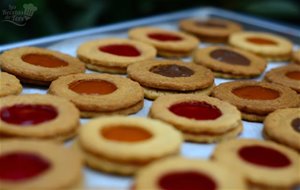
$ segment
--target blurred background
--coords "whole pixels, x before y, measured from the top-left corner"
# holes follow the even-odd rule
[[[160,14],[173,12],[186,9],[207,6],[213,6],[246,14],[273,20],[298,28],[300,28],[300,0],[0,0],[1,13],[0,28],[0,44],[4,44],[56,34],[109,24]]]

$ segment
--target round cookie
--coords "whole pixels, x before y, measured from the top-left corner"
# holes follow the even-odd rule
[[[232,140],[221,143],[217,145],[211,159],[228,167],[232,170],[240,173],[245,176],[249,189],[292,189],[297,186],[300,182],[299,167],[300,163],[299,154],[291,149],[269,141],[262,141],[251,139],[241,139],[237,140]]]
[[[82,165],[82,160],[80,156],[77,152],[67,149],[60,145],[44,141],[30,140],[23,141],[19,140],[9,140],[5,141],[1,141],[0,164],[0,185],[1,189],[78,189],[82,189],[82,173],[81,169]]]
[[[128,34],[129,38],[147,43],[152,45],[156,48],[159,55],[165,57],[183,57],[188,56],[197,48],[199,43],[198,39],[188,34],[181,32],[166,30],[158,28],[150,27],[137,27],[139,28],[134,28],[130,30],[129,30]]]
[[[188,189],[186,190],[199,189],[211,190],[220,189],[234,189],[245,190],[247,186],[245,180],[243,176],[227,168],[221,164],[215,162],[177,157],[170,158],[166,158],[152,163],[139,171],[136,176],[134,182],[134,190],[157,189],[170,189],[179,190]]]
[[[241,113],[232,105],[226,102],[221,101],[217,99],[206,96],[192,95],[168,95],[160,97],[154,101],[150,110],[149,116],[155,119],[159,119],[172,125],[183,133],[184,138],[189,141],[211,143],[236,137],[241,132],[243,128],[241,120]]]
[[[144,88],[145,96],[150,99],[154,99],[162,95],[178,93],[191,94],[209,94],[211,91],[214,84],[214,80],[213,73],[208,69],[202,66],[191,63],[186,63],[182,61],[170,60],[154,60],[150,61],[146,61],[140,64],[136,63],[129,66],[127,71],[128,77],[137,82]]]
[[[284,145],[286,145],[300,152],[300,140],[299,142],[300,136],[300,108],[288,108],[284,109],[280,109],[275,111],[268,115],[264,121],[264,134],[266,138]]]
[[[169,125],[162,122],[146,118],[129,117],[119,116],[112,117],[98,118],[92,120],[81,128],[79,138],[77,144],[82,152],[86,162],[89,166],[95,169],[111,173],[115,173],[125,175],[129,175],[134,174],[137,170],[155,160],[165,157],[178,154],[179,152],[182,141],[182,137],[180,133]]]
[[[212,93],[212,96],[224,101],[226,101],[236,106],[242,113],[242,118],[251,121],[255,121],[262,122],[267,115],[275,110],[283,108],[296,107],[300,105],[300,99],[296,92],[288,87],[276,84],[271,83],[252,81],[238,81],[223,83],[215,87]]]
[[[210,46],[210,47],[199,49],[195,52],[193,58],[195,63],[202,65],[210,69],[215,73],[215,77],[224,78],[251,78],[259,76],[265,70],[267,63],[264,59],[257,56],[251,53],[233,48],[224,46]]]
[[[275,68],[266,73],[264,78],[266,81],[275,83],[283,85],[291,88],[299,93],[300,93],[300,67],[295,65],[289,64],[291,65]]]
[[[0,97],[2,97],[10,95],[16,95],[21,93],[22,91],[22,85],[21,85],[19,80],[14,76],[5,72],[1,72],[0,75]]]
[[[68,99],[75,104],[80,111],[81,117],[93,117],[105,115],[117,115],[115,114],[127,115],[138,112],[143,107],[144,99],[143,91],[139,84],[131,80],[124,77],[107,74],[75,74],[62,77],[52,82],[49,88],[48,93],[63,97]]]
[[[77,50],[77,55],[79,59],[86,63],[86,67],[90,69],[103,72],[114,73],[122,73],[122,74],[126,73],[127,66],[132,63],[138,62],[155,58],[156,54],[156,49],[152,46],[138,41],[118,38],[111,38],[107,39],[102,39],[90,41],[81,44]]]
[[[229,44],[235,47],[249,51],[265,58],[268,60],[273,61],[283,61],[291,59],[293,45],[292,44],[288,39],[273,34],[260,32],[238,32],[230,35],[229,40]]]
[[[230,21],[222,19],[217,19],[213,18],[203,19],[191,18],[193,19],[187,19],[180,21],[179,25],[180,29],[196,36],[202,40],[208,42],[216,42],[214,43],[223,42],[227,42],[228,40],[229,35],[235,32],[241,31],[242,30],[242,26],[237,23]]]
[[[16,138],[52,140],[61,141],[71,138],[75,135],[80,124],[79,121],[79,111],[73,104],[65,99],[53,95],[27,94],[29,95],[10,96],[4,97],[0,99],[0,135],[1,139]]]
[[[293,53],[293,62],[296,64],[300,65],[300,50],[299,50]]]
[[[18,78],[25,83],[29,83],[41,85],[48,85],[54,80],[61,76],[77,73],[82,73],[86,70],[84,64],[77,59],[68,55],[58,52],[42,48],[34,47],[20,47],[22,48],[17,48],[6,51],[0,56],[1,68],[4,71],[14,75]]]

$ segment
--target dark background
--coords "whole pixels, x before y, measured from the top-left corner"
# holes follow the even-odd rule
[[[271,19],[296,27],[300,27],[300,1],[298,0],[220,0],[0,0],[1,15],[3,18],[3,10],[8,9],[8,5],[15,5],[18,10],[23,10],[22,6],[26,3],[33,3],[38,9],[28,21],[25,26],[17,26],[8,22],[4,22],[2,17],[0,21],[0,44],[8,43],[46,36],[71,31],[83,29],[95,26],[99,26],[148,16],[204,6],[214,6],[242,13],[249,14],[264,18]]]

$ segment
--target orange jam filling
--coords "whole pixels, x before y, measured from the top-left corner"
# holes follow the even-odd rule
[[[285,74],[288,78],[296,80],[300,80],[300,71],[292,71],[290,72],[289,72]]]
[[[114,126],[112,127],[107,127],[102,129],[101,131],[101,135],[107,139],[115,141],[126,142],[137,142],[146,140],[152,137],[152,134],[146,130],[138,127],[120,126]]]
[[[21,57],[23,61],[33,65],[45,67],[52,68],[63,67],[68,65],[68,63],[67,62],[56,57],[51,55],[45,54],[26,54]]]
[[[243,86],[232,90],[232,93],[239,97],[246,99],[255,100],[272,100],[277,98],[281,95],[280,94],[278,91],[263,87],[259,86]]]
[[[277,45],[277,42],[274,41],[269,39],[257,37],[250,37],[246,39],[248,40],[247,41],[255,44],[262,45]]]
[[[109,94],[115,91],[118,88],[112,83],[107,81],[101,80],[79,80],[69,84],[69,89],[77,93],[82,94],[87,94],[92,95],[90,94],[102,95]]]

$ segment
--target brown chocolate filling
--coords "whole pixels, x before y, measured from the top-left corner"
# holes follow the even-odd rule
[[[243,56],[240,54],[233,51],[228,50],[224,49],[217,49],[213,51],[210,54],[211,57],[216,60],[222,62],[229,64],[236,65],[246,66],[250,65],[250,60],[244,56]]]
[[[293,119],[291,123],[292,128],[297,132],[300,133],[300,117],[296,117],[298,118]]]
[[[172,64],[168,65],[161,65],[155,66],[150,69],[150,72],[158,74],[163,76],[170,77],[188,77],[194,74],[194,71],[184,66],[174,65],[176,64]]]

